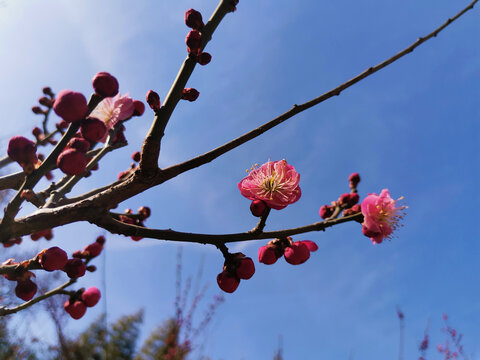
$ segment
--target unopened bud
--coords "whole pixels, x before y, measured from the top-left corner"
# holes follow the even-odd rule
[[[53,100],[50,99],[44,96],[40,98],[39,98],[38,102],[42,105],[47,106],[45,107],[51,108],[53,105]]]
[[[333,215],[334,211],[334,206],[324,205],[320,207],[319,214],[321,218],[326,219]]]
[[[182,98],[183,100],[187,100],[191,102],[195,101],[198,97],[199,96],[199,92],[196,89],[192,88],[187,88],[183,90],[182,94]]]
[[[138,100],[134,100],[133,103],[134,108],[133,115],[134,116],[139,116],[143,115],[143,114],[145,110],[145,106],[143,102]]]
[[[139,162],[141,158],[141,153],[138,151],[134,152],[131,156],[132,160],[136,162]]]
[[[197,55],[197,62],[201,65],[206,65],[210,62],[212,57],[209,53],[203,52]]]
[[[42,92],[46,95],[47,95],[51,97],[55,96],[54,95],[50,87],[46,86],[48,87],[43,87]]]
[[[352,173],[349,177],[348,179],[351,184],[354,187],[352,188],[356,188],[361,179],[359,174],[357,173]]]
[[[44,110],[38,106],[33,106],[32,108],[32,112],[36,114],[45,114]]]
[[[152,90],[149,90],[146,95],[146,100],[150,107],[152,109],[155,111],[159,110],[161,105],[159,94]]]
[[[187,34],[186,39],[186,44],[188,48],[188,52],[191,53],[196,53],[200,50],[202,40],[201,39],[201,35],[199,31],[195,30],[192,30]]]
[[[201,30],[204,26],[204,25],[201,13],[193,9],[190,9],[186,11],[185,16],[185,24],[189,27],[196,30]]]
[[[253,200],[250,206],[250,210],[253,216],[260,217],[264,215],[268,207],[267,206],[265,202],[261,200]]]
[[[92,85],[96,93],[104,97],[111,97],[117,95],[119,89],[119,85],[117,79],[113,76],[107,72],[98,72],[92,80]]]
[[[83,119],[88,110],[86,98],[83,94],[69,90],[63,90],[58,93],[53,105],[53,109],[58,116],[59,116],[64,120],[69,123],[75,122]]]

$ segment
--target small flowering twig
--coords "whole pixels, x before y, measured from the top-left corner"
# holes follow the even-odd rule
[[[171,167],[165,170],[177,175],[210,162],[222,155],[247,142],[257,137],[301,112],[306,110],[332,97],[340,95],[341,92],[369,76],[398,60],[404,56],[412,52],[416,48],[433,37],[436,37],[441,31],[468,11],[472,9],[479,0],[474,0],[468,6],[427,35],[419,38],[413,43],[393,56],[374,66],[370,67],[346,82],[307,102],[299,105],[294,104],[291,109],[270,121],[252,130],[237,138],[201,155]]]
[[[173,84],[166,97],[163,106],[157,111],[151,127],[146,137],[142,147],[142,154],[139,166],[142,171],[146,171],[154,174],[158,168],[158,159],[160,151],[160,144],[164,134],[165,129],[172,114],[182,97],[184,89],[197,63],[196,55],[189,53],[182,65]],[[201,30],[201,44],[199,50],[203,50],[210,40],[212,35],[220,23],[227,13],[232,12],[232,7],[231,0],[221,0],[210,19]]]
[[[64,289],[73,284],[78,280],[73,278],[56,288],[41,295],[36,297],[31,300],[12,308],[6,308],[4,307],[0,308],[0,316],[3,316],[15,313],[25,309],[43,300],[55,295],[59,294],[63,294]]]
[[[38,182],[49,170],[51,166],[56,163],[57,157],[66,146],[68,142],[77,132],[80,126],[79,122],[73,122],[69,127],[61,139],[40,166],[40,167],[27,177],[17,193],[7,206],[5,210],[5,214],[0,225],[11,223],[18,212],[23,201],[21,194],[22,191],[32,189]],[[102,98],[93,93],[87,105],[87,112],[85,116],[86,118],[98,104]]]
[[[150,238],[164,240],[179,241],[195,243],[210,244],[217,246],[224,254],[225,248],[222,248],[226,243],[240,241],[245,241],[263,239],[286,238],[284,237],[315,231],[322,231],[330,227],[343,223],[351,221],[361,221],[364,216],[360,213],[348,216],[319,222],[296,228],[256,233],[248,232],[228,234],[206,234],[179,232],[170,229],[164,230],[141,227],[121,222],[108,215],[92,221],[95,224],[113,233],[121,234],[129,236],[141,236],[146,238]]]

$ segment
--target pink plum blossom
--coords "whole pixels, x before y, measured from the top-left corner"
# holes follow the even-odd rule
[[[100,102],[90,115],[90,117],[96,118],[102,120],[105,124],[107,128],[107,131],[103,138],[98,141],[105,142],[108,136],[108,130],[112,129],[119,121],[124,121],[132,116],[135,108],[133,99],[128,96],[128,94],[124,95],[117,94],[115,97],[106,98]]]
[[[242,195],[251,200],[262,200],[271,208],[278,210],[285,208],[288,205],[298,201],[301,196],[301,190],[299,186],[300,175],[296,172],[294,167],[290,165],[284,159],[280,161],[269,161],[259,167],[253,167],[247,176],[238,183],[238,187]]]
[[[364,217],[363,228],[363,232],[365,236],[369,237],[374,244],[378,244],[382,242],[384,238],[390,238],[392,233],[399,225],[401,219],[403,218],[405,206],[397,206],[397,200],[392,200],[388,189],[383,189],[379,195],[375,194],[369,194],[363,201],[361,205],[361,210]]]

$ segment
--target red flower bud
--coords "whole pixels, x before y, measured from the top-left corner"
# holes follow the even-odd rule
[[[134,108],[133,115],[134,116],[139,116],[143,115],[143,114],[145,110],[145,106],[143,102],[138,100],[134,100],[133,103]]]
[[[199,96],[199,92],[196,89],[192,88],[187,88],[183,90],[182,94],[182,98],[183,100],[187,100],[191,102],[195,101],[198,97]]]
[[[338,200],[338,203],[346,208],[349,208],[356,204],[359,200],[359,195],[356,193],[345,193],[341,195]]]
[[[37,138],[42,134],[42,130],[40,128],[36,127],[32,129],[32,135],[33,135]]]
[[[155,111],[159,110],[161,105],[159,94],[152,90],[149,90],[146,95],[146,100],[150,107],[152,109]]]
[[[90,287],[82,293],[81,298],[84,304],[88,307],[92,307],[96,305],[100,299],[101,298],[101,294],[99,289],[95,287]]]
[[[251,258],[250,257],[246,257],[241,259],[240,258],[239,264],[236,269],[236,274],[239,279],[249,279],[254,275],[255,271],[255,267],[253,262]]]
[[[143,206],[138,209],[138,213],[142,216],[142,220],[144,220],[151,216],[151,209],[149,207]]]
[[[65,129],[68,128],[69,124],[64,120],[61,120],[57,125],[56,123],[57,128],[61,129]]]
[[[73,252],[72,256],[73,258],[77,258],[82,259],[86,257],[83,253],[82,251],[78,250],[77,250]]]
[[[258,254],[258,258],[259,262],[269,265],[273,264],[277,261],[278,257],[277,258],[276,252],[274,248],[269,246],[263,246],[259,248]]]
[[[185,16],[185,24],[189,27],[196,30],[201,30],[204,26],[204,25],[201,13],[193,9],[190,9],[186,11]]]
[[[197,55],[197,62],[201,65],[206,65],[210,62],[212,57],[209,53],[203,52]]]
[[[48,98],[44,96],[40,98],[38,100],[40,104],[45,106],[49,108],[51,108],[53,105],[53,100]]]
[[[343,213],[343,216],[349,216],[360,212],[361,210],[361,206],[358,204],[356,204],[349,209],[345,209]],[[364,221],[356,220],[362,222]]]
[[[8,156],[13,160],[19,163],[22,167],[33,164],[37,163],[38,160],[36,154],[36,146],[33,142],[22,136],[15,136],[10,138],[7,151]]]
[[[326,205],[322,205],[320,208],[319,213],[320,217],[324,219],[328,218],[333,215],[334,209],[334,207],[332,206]]]
[[[65,310],[72,318],[77,320],[81,318],[86,312],[86,305],[81,301],[76,301],[70,304],[70,301],[65,302],[64,307]]]
[[[299,243],[303,243],[308,249],[310,252],[314,252],[318,250],[318,246],[315,242],[308,240],[302,240],[304,241],[299,241]]]
[[[50,87],[46,86],[48,87],[44,87],[43,86],[42,91],[45,95],[51,96],[49,97],[53,97],[54,95]]]
[[[101,235],[97,237],[96,242],[103,246],[104,245],[106,240],[104,236]]]
[[[220,288],[224,291],[228,293],[232,293],[237,289],[240,282],[240,281],[237,277],[228,275],[225,271],[224,271],[217,275],[217,283]]]
[[[78,150],[74,149],[65,149],[59,156],[57,160],[57,165],[65,174],[72,175],[78,175],[82,174],[85,170],[87,163],[86,159],[85,154]]]
[[[349,177],[348,179],[351,184],[355,187],[357,186],[361,179],[359,174],[357,173],[352,173]]]
[[[84,138],[90,141],[95,142],[99,141],[104,137],[107,130],[106,126],[104,122],[98,119],[94,118],[87,118],[82,122],[81,129],[81,133]]]
[[[68,260],[67,252],[58,247],[52,247],[41,253],[40,258],[40,263],[43,268],[48,271],[60,270],[65,266]]]
[[[25,301],[28,301],[32,299],[37,291],[37,285],[29,279],[25,280],[19,281],[18,280],[16,288],[15,286],[15,292],[16,296]]]
[[[88,266],[87,266],[86,270],[90,272],[93,272],[97,270],[95,269],[97,269],[95,265],[90,265]]]
[[[265,202],[261,200],[253,200],[250,206],[250,210],[253,216],[260,217],[264,215],[268,207],[267,206]]]
[[[76,149],[77,150],[85,154],[89,149],[90,147],[90,143],[89,141],[79,137],[74,137],[68,142],[67,147],[68,148]]]
[[[45,112],[41,107],[37,106],[33,106],[32,109],[31,109],[34,114],[45,114]]]
[[[88,245],[84,248],[83,253],[88,253],[89,257],[94,257],[98,256],[101,252],[103,248],[101,244],[97,242],[95,242],[93,243]]]
[[[202,40],[201,39],[201,35],[199,31],[195,30],[192,30],[187,34],[186,39],[186,44],[188,48],[188,52],[191,53],[196,53],[200,50]]]
[[[295,242],[290,246],[285,248],[284,254],[285,260],[289,263],[293,265],[303,264],[307,259],[308,260],[310,256],[310,252],[306,245],[300,242]]]
[[[77,278],[83,276],[84,276],[86,270],[86,266],[84,262],[80,259],[76,258],[72,259],[69,259],[63,269],[67,274],[70,278]]]
[[[119,85],[117,79],[113,76],[107,72],[99,72],[93,77],[92,81],[92,85],[96,93],[104,97],[110,97],[114,96],[118,93],[119,89]]]
[[[136,162],[139,162],[141,158],[141,153],[138,151],[134,152],[131,156],[132,160]]]
[[[78,121],[84,118],[88,110],[87,103],[86,99],[83,94],[69,90],[63,90],[59,92],[57,97],[54,102],[53,108],[56,114],[69,123]]]

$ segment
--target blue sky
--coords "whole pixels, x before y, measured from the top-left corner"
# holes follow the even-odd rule
[[[296,236],[295,240],[314,239],[320,247],[305,264],[295,267],[281,260],[273,266],[258,265],[254,278],[242,282],[234,295],[227,295],[205,339],[205,351],[213,359],[263,359],[270,358],[282,335],[285,359],[384,359],[398,357],[398,323],[395,312],[398,304],[406,314],[405,359],[414,359],[429,318],[433,346],[443,340],[441,316],[445,311],[462,334],[467,352],[479,354],[480,322],[480,249],[477,216],[479,166],[480,24],[477,7],[439,35],[404,58],[325,103],[303,113],[227,155],[121,204],[119,208],[150,206],[153,214],[146,224],[151,227],[210,233],[228,233],[248,230],[257,222],[248,211],[249,202],[240,195],[236,185],[252,164],[285,158],[301,175],[302,199],[284,210],[272,212],[266,229],[288,228],[318,221],[318,208],[348,189],[347,175],[355,171],[361,173],[360,196],[388,187],[394,197],[404,196],[409,209],[403,227],[392,241],[373,247],[358,224],[346,224],[324,232]],[[206,49],[214,57],[208,66],[197,67],[188,84],[201,92],[196,103],[180,102],[167,128],[160,159],[161,167],[174,164],[211,149],[267,121],[291,107],[323,93],[391,55],[427,33],[466,6],[468,2],[448,1],[378,0],[352,1],[242,1],[237,12],[226,17]],[[57,91],[67,88],[90,94],[90,80],[97,71],[109,71],[119,79],[121,92],[142,100],[149,89],[157,90],[163,100],[186,54],[184,38],[188,31],[183,22],[184,10],[195,8],[208,18],[218,4],[214,1],[49,1],[3,0],[0,7],[0,79],[4,90],[0,102],[2,110],[2,142],[16,134],[27,134],[39,120],[30,111],[45,84]],[[107,235],[104,272],[82,279],[86,286],[106,284],[102,306],[90,310],[84,319],[70,326],[79,330],[106,308],[110,320],[144,307],[146,314],[144,334],[173,312],[176,244],[146,239],[136,244],[128,238]],[[78,185],[77,194],[111,181],[130,164],[129,154],[139,149],[152,117],[149,112],[127,124],[128,147],[108,156],[96,174]],[[205,259],[204,280],[211,284],[208,297],[218,292],[215,279],[223,264],[220,252],[211,246],[183,245],[185,273],[195,273],[200,259]],[[104,231],[83,222],[54,230],[56,239],[39,247],[57,245],[70,250],[81,248]],[[233,245],[231,249],[255,258],[262,241]],[[439,358],[432,349],[429,358]]]

